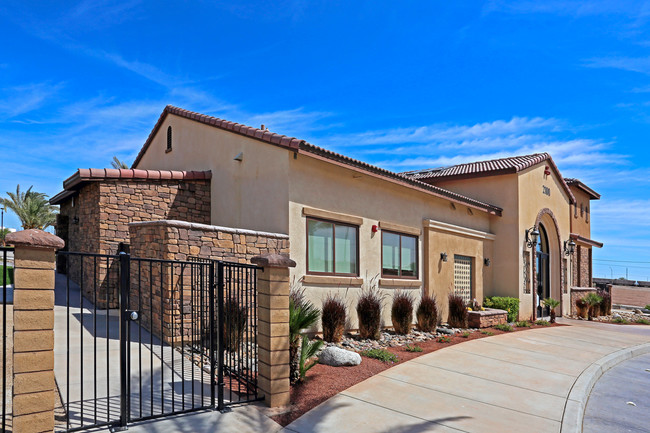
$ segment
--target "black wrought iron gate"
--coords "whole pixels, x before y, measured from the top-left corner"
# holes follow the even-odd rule
[[[205,409],[225,410],[229,405],[258,400],[257,375],[257,327],[256,266],[199,258],[190,258],[186,261],[137,258],[125,253],[106,255],[63,251],[58,253],[58,272],[65,274],[57,278],[55,316],[55,374],[61,398],[58,430],[76,431],[99,426],[110,426],[118,431],[133,422]]]

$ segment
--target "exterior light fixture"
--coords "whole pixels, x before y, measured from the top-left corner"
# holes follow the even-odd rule
[[[575,251],[576,245],[576,243],[571,239],[570,239],[564,242],[564,251],[565,255],[573,255]]]
[[[243,152],[241,152],[237,154],[234,159],[235,161],[239,161],[239,162],[243,161]]]
[[[73,217],[73,221],[72,219],[73,224],[79,224],[79,218],[77,216]]]
[[[526,230],[526,245],[530,248],[535,249],[540,234],[536,226],[534,226]]]
[[[448,256],[446,252],[442,252],[440,256],[441,261],[446,262],[448,261]]]
[[[491,263],[491,260],[488,258],[484,258],[484,265],[489,267]]]

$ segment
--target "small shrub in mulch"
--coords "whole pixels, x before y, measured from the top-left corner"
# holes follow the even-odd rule
[[[464,331],[460,336],[464,338],[467,338],[472,334],[468,331]]]
[[[451,293],[448,298],[449,308],[448,319],[448,323],[450,327],[455,328],[467,328],[468,315],[468,311],[464,301],[461,297],[455,294]]]
[[[640,318],[634,321],[636,322],[633,322],[637,324],[650,325],[650,320],[642,318]]]
[[[417,325],[419,330],[423,332],[433,332],[436,328],[438,320],[438,310],[435,297],[426,294],[422,297],[416,312]]]
[[[370,349],[365,351],[361,352],[361,355],[370,358],[377,359],[383,362],[388,363],[394,363],[398,362],[398,356],[385,349]]]
[[[628,320],[625,319],[621,317],[617,317],[613,319],[612,320],[613,323],[623,324],[627,324],[629,323]]]
[[[416,345],[412,345],[406,344],[405,346],[405,350],[408,352],[412,352],[416,353],[418,352],[422,352],[423,350],[420,346]]]
[[[381,313],[383,300],[377,288],[375,286],[363,290],[357,304],[357,311],[359,326],[359,336],[363,339],[371,339],[376,340],[380,338],[380,333]]]
[[[544,326],[549,326],[552,324],[549,321],[543,320],[540,319],[540,320],[535,321],[535,325]]]
[[[487,336],[491,336],[495,334],[492,331],[482,330],[480,332],[485,335]]]
[[[394,329],[397,334],[405,335],[410,333],[413,320],[413,308],[414,300],[410,294],[402,291],[397,291],[394,296],[391,311],[391,318]]]
[[[451,341],[451,337],[449,336],[439,336],[436,340],[437,342],[442,343],[450,343]]]
[[[495,329],[500,330],[506,332],[512,332],[513,330],[512,326],[511,326],[508,324],[499,324],[494,326]]]
[[[517,321],[515,324],[515,326],[519,328],[520,327],[529,327],[531,326],[530,322],[526,321]]]
[[[321,316],[323,335],[323,339],[327,342],[337,343],[341,341],[345,329],[346,317],[346,307],[344,301],[338,294],[335,295],[329,294],[323,303]]]

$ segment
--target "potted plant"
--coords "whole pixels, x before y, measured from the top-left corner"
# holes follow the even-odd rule
[[[598,317],[598,308],[601,302],[602,302],[602,298],[595,293],[594,292],[590,292],[583,298],[588,306],[588,320],[592,320],[594,316]]]
[[[556,319],[556,315],[555,308],[556,308],[560,305],[559,301],[553,298],[550,297],[543,300],[543,302],[544,306],[549,308],[550,312],[550,323],[555,323]]]
[[[587,303],[584,298],[577,298],[575,302],[576,306],[576,310],[578,317],[585,319],[587,318],[588,314],[588,309],[589,307]]]

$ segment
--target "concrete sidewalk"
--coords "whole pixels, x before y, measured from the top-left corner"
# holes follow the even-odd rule
[[[387,370],[346,390],[307,413],[286,428],[286,432],[428,432],[527,432],[560,432],[566,407],[573,408],[566,403],[578,379],[589,368],[600,367],[599,360],[614,353],[629,353],[629,348],[650,343],[650,327],[636,326],[600,326],[574,321],[573,326],[546,328],[496,336],[456,345],[415,359]]]

